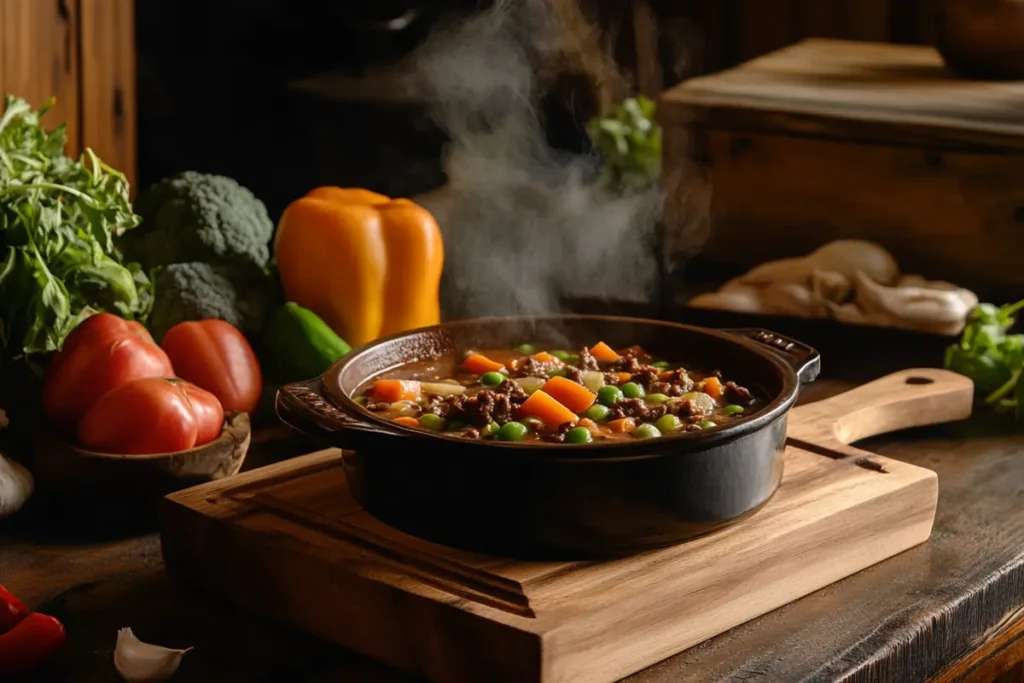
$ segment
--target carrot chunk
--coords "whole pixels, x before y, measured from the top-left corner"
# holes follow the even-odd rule
[[[421,394],[421,387],[419,381],[409,380],[386,379],[376,381],[373,386],[372,392],[372,396],[375,401],[391,403],[404,400],[414,401],[420,398]]]
[[[630,432],[636,427],[633,418],[625,417],[609,422],[607,427],[613,432],[617,433]]]
[[[477,374],[483,374],[487,372],[499,371],[505,368],[503,364],[492,360],[481,354],[474,353],[469,355],[460,367],[469,372]]]
[[[538,361],[544,363],[561,363],[560,359],[556,357],[545,351],[537,352],[533,357]]]
[[[419,422],[417,419],[410,416],[400,416],[393,420],[394,423],[409,427],[419,427]]]
[[[564,377],[557,376],[551,378],[542,386],[542,390],[570,410],[576,413],[583,412],[593,404],[597,396],[585,387]]]
[[[589,349],[590,353],[595,359],[602,361],[614,361],[622,357],[617,353],[602,340]]]
[[[524,403],[521,410],[524,417],[534,417],[540,419],[548,427],[554,429],[568,422],[575,423],[578,419],[577,415],[544,391],[538,389]]]
[[[718,399],[722,396],[723,387],[720,380],[717,377],[711,376],[705,379],[703,385],[703,391],[714,399]]]
[[[616,373],[612,373],[616,379],[616,384],[620,384],[628,382],[631,380],[631,374],[626,372],[618,372]]]

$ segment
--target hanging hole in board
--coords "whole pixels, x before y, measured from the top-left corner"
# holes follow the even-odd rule
[[[934,383],[934,380],[930,378],[917,376],[911,376],[905,380],[905,384],[918,385],[925,385]]]

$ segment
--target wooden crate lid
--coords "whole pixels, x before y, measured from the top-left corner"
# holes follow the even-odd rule
[[[726,130],[820,136],[946,147],[1024,148],[1024,82],[986,82],[960,78],[945,67],[936,49],[929,47],[819,39],[808,39],[720,73],[692,79],[662,93],[658,116],[665,126],[699,125]]]

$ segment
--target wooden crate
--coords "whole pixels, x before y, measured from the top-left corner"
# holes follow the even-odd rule
[[[686,243],[701,250],[701,259],[716,266],[723,278],[766,260],[802,254],[833,239],[854,237],[879,241],[893,252],[905,272],[955,281],[983,292],[1024,289],[1024,269],[1018,268],[1024,249],[1024,83],[961,80],[946,69],[934,48],[862,42],[810,39],[715,75],[693,79],[661,94],[659,116],[665,128],[665,168],[671,200],[670,230],[694,232]],[[698,189],[710,190],[709,228],[696,233],[702,211]],[[687,173],[672,173],[686,163],[693,164]]]

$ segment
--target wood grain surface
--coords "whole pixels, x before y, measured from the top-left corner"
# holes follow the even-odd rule
[[[808,39],[720,73],[691,79],[663,93],[658,115],[668,126],[712,122],[717,129],[754,132],[784,132],[831,137],[883,140],[948,147],[1024,148],[1024,122],[1018,114],[1024,95],[1024,83],[975,81],[958,78],[946,69],[933,47],[815,39]]]
[[[193,585],[431,680],[455,683],[481,681],[573,683],[613,681],[927,540],[931,530],[937,494],[934,472],[849,449],[846,440],[885,431],[969,416],[973,389],[965,377],[923,368],[890,376],[844,397],[794,410],[791,421],[807,448],[788,448],[783,484],[767,506],[745,522],[685,544],[624,559],[602,562],[526,562],[476,555],[429,544],[387,527],[363,511],[348,492],[339,453],[331,450],[170,496],[165,507],[162,548],[169,572]]]
[[[27,99],[35,108],[41,106],[52,97],[56,97],[56,104],[42,121],[46,127],[54,127],[63,122],[67,122],[68,140],[66,150],[68,154],[78,155],[80,139],[79,101],[80,97],[79,68],[78,2],[73,0],[4,0],[0,4],[0,98],[9,93]]]

